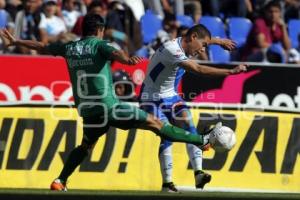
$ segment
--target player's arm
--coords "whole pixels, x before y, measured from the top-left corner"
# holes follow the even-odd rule
[[[247,65],[241,64],[232,69],[218,68],[202,65],[198,64],[196,61],[189,59],[188,60],[181,62],[180,65],[181,66],[187,71],[189,71],[200,75],[213,76],[224,76],[236,74],[247,71]]]
[[[36,50],[41,53],[47,53],[46,46],[44,43],[36,41],[30,40],[24,40],[16,39],[8,30],[5,29],[1,30],[0,31],[1,36],[7,40],[6,46],[22,46],[27,48]]]
[[[116,50],[111,53],[111,59],[115,60],[123,64],[132,65],[133,65],[137,64],[143,60],[143,58],[136,56],[130,56],[132,57],[127,56],[123,50]]]
[[[214,37],[210,39],[209,44],[210,45],[212,44],[219,45],[224,49],[231,51],[235,49],[236,48],[236,44],[233,40],[224,38],[216,38]]]

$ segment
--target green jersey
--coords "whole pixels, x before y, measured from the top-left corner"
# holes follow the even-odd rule
[[[74,42],[70,42],[66,44],[51,44],[46,48],[51,54],[63,56],[66,60],[68,65],[68,69],[72,85],[73,93],[75,104],[81,116],[90,116],[103,113],[109,110],[118,101],[116,97],[113,85],[110,64],[110,60],[112,52],[117,50],[108,44],[108,42],[93,36],[90,36]]]

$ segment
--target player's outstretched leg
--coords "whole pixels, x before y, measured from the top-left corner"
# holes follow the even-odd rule
[[[158,135],[165,139],[175,142],[181,142],[194,144],[200,147],[201,148],[205,148],[205,146],[209,145],[209,135],[203,135],[197,134],[195,135],[181,128],[179,128],[168,123],[164,123],[150,114],[148,114],[146,122],[140,125],[138,128],[143,129],[150,130],[154,132]]]

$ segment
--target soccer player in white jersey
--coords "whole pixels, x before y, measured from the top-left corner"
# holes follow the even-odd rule
[[[141,108],[148,112],[153,114],[163,121],[167,121],[185,129],[194,134],[197,134],[197,131],[192,120],[190,112],[182,98],[178,95],[176,87],[178,82],[185,70],[203,75],[216,76],[224,76],[241,73],[247,70],[247,65],[240,65],[232,69],[216,68],[198,64],[195,60],[189,59],[189,56],[195,56],[205,51],[206,47],[211,43],[220,44],[223,48],[232,49],[232,44],[228,40],[222,43],[222,40],[212,39],[209,31],[205,26],[198,24],[189,29],[185,36],[174,39],[163,44],[155,53],[151,59],[147,69],[147,74],[142,86],[140,97]],[[163,180],[162,191],[173,192],[178,192],[172,180],[172,170],[173,166],[172,157],[172,142],[162,139],[159,149],[159,158],[161,171]],[[194,171],[196,188],[203,188],[205,184],[211,181],[211,175],[202,171],[202,151],[194,145],[187,144],[187,150],[190,161]]]

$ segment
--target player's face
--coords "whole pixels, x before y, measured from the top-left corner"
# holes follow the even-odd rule
[[[197,37],[193,37],[193,35],[189,43],[188,48],[188,55],[193,56],[193,57],[198,55],[206,51],[206,49],[208,45],[210,39],[208,38],[210,37],[206,37],[202,39],[198,39]]]

